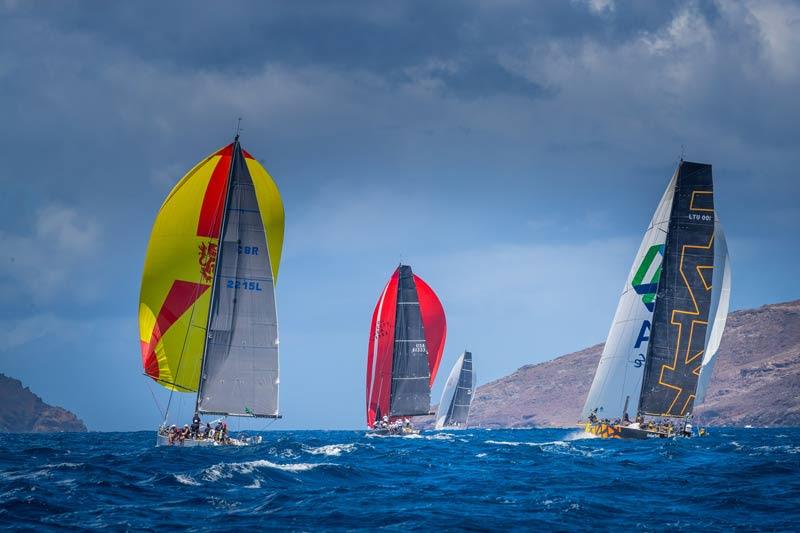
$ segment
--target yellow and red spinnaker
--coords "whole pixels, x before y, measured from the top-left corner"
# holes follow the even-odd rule
[[[179,391],[194,391],[198,389],[210,304],[211,286],[215,276],[218,245],[221,234],[234,150],[241,150],[255,189],[260,214],[265,231],[273,278],[277,281],[284,234],[284,209],[277,186],[262,165],[234,142],[202,160],[179,181],[164,201],[155,220],[147,250],[140,294],[139,319],[142,360],[145,374],[167,388]]]

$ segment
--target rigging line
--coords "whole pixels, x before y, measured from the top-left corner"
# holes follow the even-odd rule
[[[164,415],[164,411],[162,410],[153,390],[151,385],[148,380],[146,380],[148,388],[155,403],[157,408],[164,419],[165,421],[166,417]]]

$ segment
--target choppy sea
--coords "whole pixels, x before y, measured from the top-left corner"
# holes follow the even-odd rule
[[[571,429],[479,430],[432,432],[410,437],[369,437],[362,431],[263,432],[263,444],[247,447],[155,448],[153,432],[65,434],[0,434],[0,527],[42,530],[49,528],[178,529],[251,531],[253,527],[284,530],[339,530],[383,528],[393,530],[531,530],[636,529],[800,530],[800,429],[714,429],[707,438],[637,441],[590,439]]]

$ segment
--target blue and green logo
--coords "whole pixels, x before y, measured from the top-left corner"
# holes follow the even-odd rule
[[[654,310],[654,306],[658,285],[662,270],[662,261],[664,253],[664,244],[657,244],[650,247],[644,257],[631,282],[632,286],[637,294],[641,295],[643,303],[650,313]],[[653,272],[648,281],[646,281],[649,272]]]

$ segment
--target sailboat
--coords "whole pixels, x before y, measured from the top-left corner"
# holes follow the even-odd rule
[[[179,438],[169,431],[167,423],[174,393],[195,393],[195,415],[279,418],[279,347],[275,289],[284,235],[284,209],[277,186],[262,165],[240,146],[238,133],[233,142],[201,160],[172,189],[157,214],[147,249],[140,294],[139,319],[142,361],[145,375],[170,391],[170,399],[157,439],[158,444],[180,442],[185,445],[203,445],[230,441],[226,438]]]
[[[711,165],[681,160],[657,208],[643,239],[625,284],[597,370],[582,412],[586,431],[597,436],[616,438],[642,438],[692,434],[691,417],[695,404],[702,402],[710,379],[728,313],[731,279],[730,262],[723,228],[715,212]]]
[[[466,351],[456,360],[447,381],[437,411],[435,429],[452,428],[466,428],[476,383],[476,375],[473,368],[472,352]]]
[[[418,276],[414,274],[410,266],[401,264],[395,271],[381,293],[375,308],[371,323],[367,359],[366,390],[366,414],[368,427],[380,434],[401,434],[417,433],[406,417],[430,414],[430,400],[431,390],[443,352],[446,334],[446,319],[441,303],[432,289]]]

